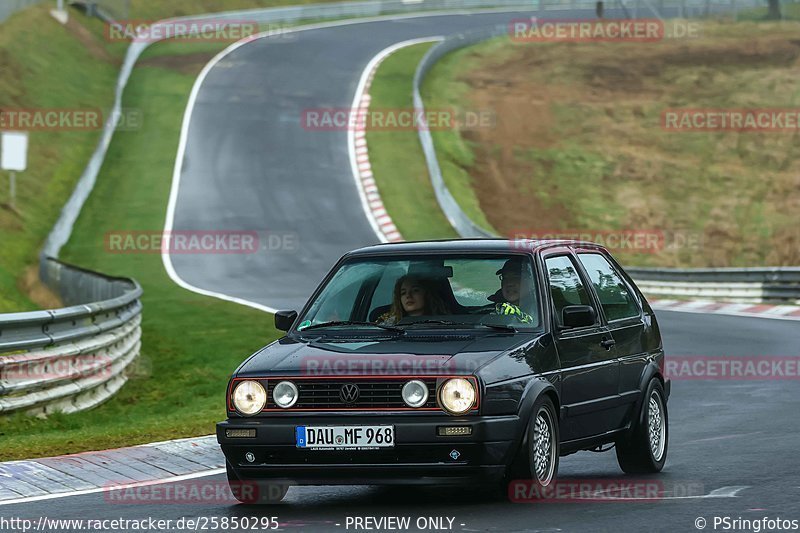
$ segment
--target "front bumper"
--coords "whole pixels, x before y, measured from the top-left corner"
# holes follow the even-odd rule
[[[231,419],[217,424],[217,439],[229,465],[240,480],[262,479],[301,485],[381,484],[459,484],[500,479],[516,454],[523,430],[517,416],[476,417],[422,416],[342,416],[269,417],[249,419]],[[375,450],[310,450],[297,448],[295,444],[295,427],[302,425],[372,425],[377,424],[395,426],[395,447]],[[472,431],[470,436],[440,436],[437,429],[442,426],[470,426]],[[256,438],[230,438],[226,436],[226,429],[256,429]],[[251,463],[244,457],[249,451],[256,459]]]

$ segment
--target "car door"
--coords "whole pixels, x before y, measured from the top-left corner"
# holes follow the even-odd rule
[[[640,394],[640,381],[648,357],[644,343],[645,322],[643,312],[635,292],[629,286],[603,251],[588,249],[577,249],[577,257],[592,285],[604,317],[615,343],[612,351],[618,362],[620,380],[619,385],[620,405],[609,413],[616,426],[621,427],[625,425],[630,411]]]
[[[608,329],[603,322],[598,306],[569,249],[553,249],[543,256],[548,283],[553,319],[552,327],[557,351],[562,365],[562,441],[569,441],[606,433],[615,428],[607,413],[618,401],[619,378],[616,358],[606,346],[612,340]],[[593,326],[565,329],[562,325],[562,309],[570,305],[588,305],[594,308],[597,319]]]

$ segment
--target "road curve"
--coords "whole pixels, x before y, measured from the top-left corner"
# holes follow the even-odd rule
[[[172,231],[254,231],[260,234],[261,251],[250,254],[172,254],[166,262],[176,278],[193,287],[256,303],[268,309],[298,308],[338,257],[349,250],[379,241],[362,207],[350,164],[346,131],[316,131],[302,126],[303,111],[316,108],[350,108],[361,73],[375,54],[395,43],[410,39],[443,35],[510,21],[525,15],[520,13],[485,13],[470,15],[422,16],[335,26],[288,34],[283,37],[255,40],[228,53],[202,77],[185,129],[185,142],[173,185],[171,224]]]

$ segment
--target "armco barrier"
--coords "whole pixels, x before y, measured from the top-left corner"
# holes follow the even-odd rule
[[[705,298],[747,303],[760,302],[776,302],[800,304],[800,268],[790,267],[768,268],[724,268],[688,269],[626,268],[644,292],[652,296],[667,297]],[[459,235],[464,238],[497,237],[494,233],[475,224],[461,208],[447,187],[439,166],[431,131],[420,121],[418,133],[432,185],[438,202],[447,219]],[[638,2],[607,3],[621,7],[605,11],[609,18],[628,16],[637,12],[645,16],[664,18],[671,16],[698,16],[710,13],[724,13],[734,9],[764,7],[758,0],[746,0],[735,2],[698,0],[660,1],[658,10],[647,0]],[[508,34],[509,25],[499,25],[450,36],[431,47],[417,66],[412,86],[414,106],[424,118],[424,105],[420,89],[425,77],[438,60],[453,51],[490,39]],[[539,8],[539,16],[544,12],[564,8],[564,4],[543,4]],[[575,1],[570,4],[576,9],[593,9],[594,2]]]
[[[40,264],[42,280],[70,307],[60,309],[22,313],[0,314],[0,414],[21,410],[34,414],[46,414],[54,411],[73,412],[94,406],[113,395],[127,380],[128,370],[139,354],[141,331],[141,287],[134,280],[111,277],[69,265],[52,258],[43,257]]]
[[[775,267],[771,268],[719,268],[685,269],[631,268],[626,269],[643,291],[652,296],[671,297],[692,297],[748,303],[757,302],[776,302],[800,304],[800,267]]]
[[[45,0],[2,0],[0,3],[0,24],[17,11],[33,6],[44,1]],[[52,6],[55,7],[55,2]]]

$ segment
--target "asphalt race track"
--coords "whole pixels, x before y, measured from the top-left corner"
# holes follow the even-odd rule
[[[478,16],[436,16],[344,26],[298,33],[294,39],[256,41],[234,51],[212,69],[200,90],[189,133],[174,223],[174,230],[216,229],[293,232],[298,248],[243,255],[173,255],[176,272],[189,284],[277,308],[297,308],[341,252],[377,241],[359,202],[350,168],[344,131],[322,132],[304,130],[298,121],[302,108],[349,107],[362,69],[377,52],[396,42],[502,22],[518,15],[486,14]],[[412,532],[419,517],[451,517],[453,531],[697,531],[696,518],[704,517],[711,532],[714,517],[800,519],[800,462],[798,458],[800,385],[797,380],[741,381],[674,381],[669,405],[671,436],[666,468],[661,475],[637,481],[656,484],[660,489],[655,500],[552,503],[515,503],[491,498],[478,488],[301,487],[291,489],[284,503],[273,507],[253,507],[228,503],[195,505],[112,503],[104,493],[61,498],[0,507],[0,516],[93,519],[276,516],[282,530],[325,531],[365,531],[348,525],[347,517],[411,516]],[[800,356],[800,324],[789,321],[659,311],[667,356]],[[637,479],[621,475],[613,451],[602,454],[584,452],[561,459],[561,480]],[[194,481],[224,483],[224,474]]]
[[[561,458],[560,480],[635,480],[645,487],[655,486],[660,490],[656,501],[608,501],[545,503],[511,503],[491,497],[478,489],[351,487],[292,487],[284,503],[269,508],[225,503],[207,505],[116,503],[102,493],[0,507],[0,516],[100,519],[149,517],[176,520],[185,517],[277,516],[282,529],[310,531],[354,531],[353,526],[346,530],[347,517],[411,516],[412,524],[420,517],[454,517],[452,531],[695,531],[695,519],[705,517],[711,532],[713,516],[800,519],[800,462],[797,457],[800,434],[797,423],[800,386],[797,381],[675,381],[668,406],[670,417],[670,449],[664,472],[644,479],[623,475],[617,465],[613,451],[601,454],[585,452]],[[664,312],[659,315],[668,355],[800,356],[800,329],[797,322]],[[225,475],[196,479],[192,483],[225,483]]]
[[[492,14],[429,16],[331,27],[253,41],[231,52],[210,70],[199,91],[189,127],[172,230],[180,231],[226,230],[259,232],[262,250],[253,254],[172,254],[172,263],[179,277],[191,285],[279,309],[298,309],[338,257],[352,249],[379,242],[361,205],[350,165],[346,131],[321,131],[304,128],[301,122],[304,110],[323,108],[350,109],[361,73],[375,55],[392,44],[411,39],[451,34],[470,29],[505,23],[527,15],[520,13],[496,13]],[[280,245],[286,235],[288,246]]]

